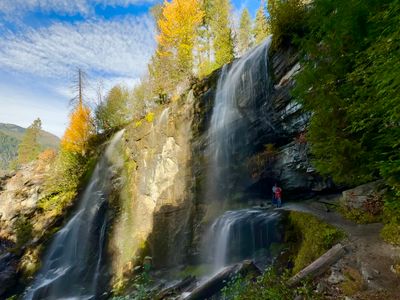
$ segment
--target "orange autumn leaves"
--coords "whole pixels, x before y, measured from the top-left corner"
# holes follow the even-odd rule
[[[70,123],[61,141],[61,145],[62,149],[69,152],[78,153],[84,156],[86,151],[89,137],[93,134],[93,124],[89,107],[85,106],[81,101],[70,115]]]
[[[163,6],[162,17],[158,22],[160,33],[157,38],[158,42],[162,47],[161,55],[171,56],[171,55],[176,57],[181,70],[190,70],[191,68],[194,43],[196,38],[196,33],[198,25],[202,22],[204,16],[204,12],[201,7],[201,4],[199,0],[172,0],[171,2],[165,1]]]

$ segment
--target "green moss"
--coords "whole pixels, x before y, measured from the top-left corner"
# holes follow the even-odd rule
[[[177,277],[182,278],[184,278],[190,276],[194,276],[198,278],[200,278],[205,275],[209,274],[211,270],[211,267],[212,266],[203,264],[204,265],[200,265],[186,266],[186,268],[180,272],[179,273]]]
[[[305,213],[295,212],[290,212],[289,217],[291,223],[294,227],[297,236],[296,238],[300,241],[297,254],[294,259],[294,264],[293,273],[296,273],[308,265],[327,251],[336,243],[344,237],[344,233],[336,228],[323,222],[315,217]]]
[[[46,197],[40,199],[38,203],[38,208],[39,208],[46,212],[51,212],[52,214],[57,216],[63,214],[66,208],[70,206],[76,197],[77,196],[77,192],[76,190],[72,190],[70,191],[66,191],[53,195],[49,195]]]
[[[386,223],[382,230],[381,233],[382,238],[387,242],[394,245],[400,245],[400,224],[395,222]]]
[[[345,281],[341,284],[340,288],[344,295],[348,296],[352,296],[363,290],[365,288],[365,284],[362,276],[359,271],[353,268],[348,268],[344,271]]]

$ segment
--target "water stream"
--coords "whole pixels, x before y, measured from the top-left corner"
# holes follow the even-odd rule
[[[80,200],[79,207],[69,221],[55,236],[44,258],[42,267],[32,285],[27,290],[24,296],[26,300],[47,299],[98,299],[103,292],[107,285],[107,270],[104,269],[106,234],[108,223],[107,211],[108,197],[110,191],[112,179],[117,175],[117,171],[122,163],[116,154],[118,143],[123,135],[123,131],[119,131],[111,140],[105,152],[97,164],[89,183]]]

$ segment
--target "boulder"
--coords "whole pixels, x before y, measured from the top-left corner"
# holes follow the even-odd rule
[[[382,198],[385,192],[384,182],[381,180],[364,184],[359,186],[342,192],[342,198],[341,200],[343,205],[351,209],[367,210],[367,208],[375,203],[377,204],[382,201]]]

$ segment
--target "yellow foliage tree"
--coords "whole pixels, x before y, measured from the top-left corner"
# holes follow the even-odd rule
[[[80,101],[77,106],[75,110],[71,113],[70,118],[70,123],[61,141],[61,146],[63,150],[71,152],[78,153],[85,155],[87,148],[88,140],[93,131],[93,125],[90,108],[86,106]]]
[[[160,55],[169,56],[176,56],[180,73],[185,74],[191,71],[193,64],[193,49],[197,31],[197,27],[201,24],[204,14],[199,0],[172,0],[171,2],[165,1],[164,2],[162,10],[162,16],[158,21],[158,25],[160,32],[157,38],[157,40],[162,49]]]

